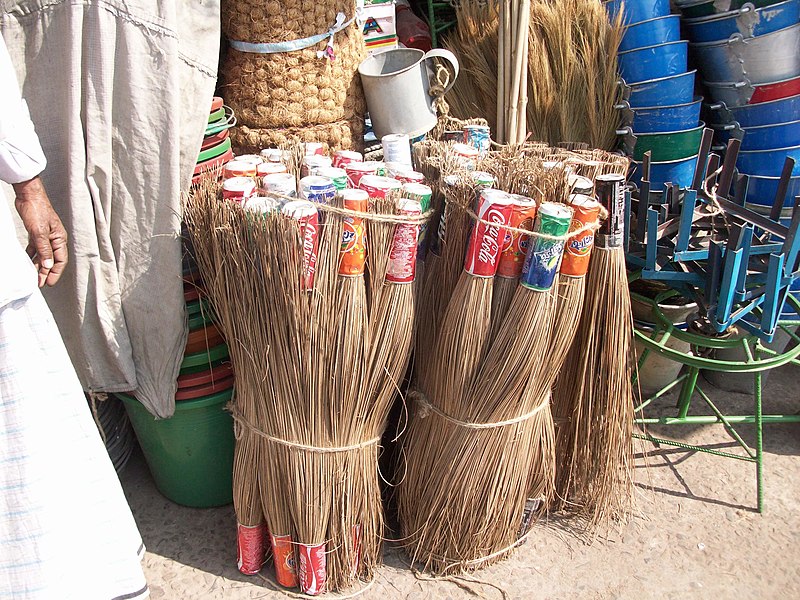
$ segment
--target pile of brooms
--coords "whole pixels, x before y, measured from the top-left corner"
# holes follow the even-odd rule
[[[230,408],[234,415],[237,438],[234,466],[234,504],[239,527],[239,567],[244,573],[258,573],[271,544],[278,583],[310,594],[345,588],[370,578],[380,560],[384,520],[378,478],[379,443],[391,404],[405,373],[412,348],[415,303],[414,268],[419,228],[424,219],[417,205],[393,197],[369,199],[362,190],[349,190],[329,206],[292,201],[279,210],[268,201],[249,208],[220,198],[218,184],[207,181],[191,192],[185,207],[185,216],[212,304],[225,332],[236,373],[236,396]]]

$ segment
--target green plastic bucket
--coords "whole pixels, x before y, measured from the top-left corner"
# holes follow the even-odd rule
[[[655,162],[665,162],[685,159],[698,154],[699,149],[705,124],[701,122],[699,126],[694,128],[672,132],[640,133],[636,134],[637,139],[634,151],[634,161],[642,161],[645,153],[651,150],[651,160]]]
[[[224,409],[234,391],[230,389],[219,393],[194,400],[178,401],[173,418],[157,420],[135,398],[122,394],[116,394],[124,403],[156,486],[163,495],[177,504],[199,508],[222,506],[232,502],[232,471],[234,447],[233,417]]]

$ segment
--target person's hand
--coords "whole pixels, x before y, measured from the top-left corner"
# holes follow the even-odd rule
[[[44,187],[38,176],[28,181],[14,185],[16,196],[15,205],[29,236],[27,251],[38,271],[38,285],[42,288],[45,284],[52,286],[57,282],[66,266],[68,258],[67,243],[67,234],[60,219],[52,207]]]

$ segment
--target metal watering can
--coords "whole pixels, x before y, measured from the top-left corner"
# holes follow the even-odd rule
[[[437,48],[426,53],[418,49],[404,48],[375,53],[360,64],[358,69],[361,79],[374,132],[378,139],[389,134],[405,134],[412,138],[425,134],[437,124],[437,117],[430,91],[430,77],[433,58],[441,58],[449,62],[454,75],[447,84],[444,94],[452,87],[459,72],[459,61],[451,52]]]

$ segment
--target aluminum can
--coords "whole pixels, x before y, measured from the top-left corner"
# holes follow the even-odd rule
[[[521,276],[521,284],[536,291],[546,291],[550,289],[554,282],[564,250],[565,240],[553,240],[532,236]],[[552,236],[562,236],[566,234],[571,223],[572,212],[566,205],[550,202],[543,202],[539,208],[533,228],[534,233],[540,233]]]
[[[403,183],[408,183],[425,184],[425,177],[422,173],[415,171],[409,170],[404,171],[400,171],[392,172],[390,170],[390,175],[399,181]]]
[[[479,153],[477,149],[465,143],[456,143],[451,147],[459,161],[466,169],[471,170],[475,168],[477,158],[479,157]]]
[[[250,154],[243,155],[237,156],[236,155],[235,160],[248,163],[257,166],[265,161],[260,155]]]
[[[266,193],[273,193],[290,197],[297,197],[297,191],[296,180],[293,174],[285,173],[274,173],[276,174],[267,175],[262,178],[262,190]]]
[[[361,543],[362,537],[362,527],[360,523],[352,527],[353,558],[351,565],[351,573],[353,577],[357,576],[361,560],[361,551],[362,547]]]
[[[257,176],[263,177],[272,174],[280,173],[284,173],[288,172],[286,166],[281,163],[271,162],[263,162],[257,166]]]
[[[308,201],[323,204],[328,204],[334,197],[336,193],[335,185],[329,177],[310,176],[300,179],[300,196]]]
[[[257,168],[254,164],[247,162],[234,159],[226,163],[223,168],[223,180],[225,180],[236,177],[255,177],[257,173]]]
[[[480,125],[465,125],[463,128],[463,142],[477,149],[480,155],[482,155],[489,150],[491,145],[490,136],[490,129],[488,126]]]
[[[297,587],[298,583],[294,546],[290,535],[271,535],[270,540],[272,549],[276,580],[282,587],[291,588]]]
[[[442,135],[442,140],[446,142],[463,142],[464,136],[463,130],[451,130],[445,131]]]
[[[338,150],[334,153],[333,160],[333,167],[339,168],[343,168],[348,164],[355,162],[363,162],[363,156],[360,152],[345,150]]]
[[[320,170],[324,168],[328,168],[332,166],[332,159],[322,155],[312,155],[304,157],[301,167],[301,177],[315,176],[318,175]]]
[[[240,203],[245,201],[255,193],[255,181],[249,177],[232,177],[224,181],[222,187],[222,194],[223,198],[231,200]]]
[[[362,177],[366,175],[376,175],[379,163],[375,161],[366,161],[364,162],[353,162],[346,165],[345,170],[347,174],[349,187],[357,188]]]
[[[598,202],[589,196],[576,194],[571,197],[570,207],[574,210],[569,231],[578,232],[568,239],[564,252],[560,273],[571,276],[580,277],[586,275],[594,242],[594,231],[585,227],[597,222],[601,206]]]
[[[309,201],[297,200],[286,203],[282,209],[282,213],[294,219],[299,223],[303,244],[303,268],[302,283],[305,290],[313,290],[318,252],[319,238],[318,240],[319,218],[317,210]]]
[[[305,156],[316,155],[324,155],[324,145],[319,142],[304,142],[304,148]]]
[[[404,134],[389,134],[381,137],[381,143],[383,151],[384,161],[388,163],[397,163],[405,165],[409,168],[412,168],[411,153],[411,148],[409,136]]]
[[[395,179],[377,175],[365,175],[360,179],[358,187],[368,192],[370,198],[385,198],[388,192],[392,190],[396,190],[401,188],[403,184]]]
[[[387,266],[386,281],[401,284],[410,283],[414,281],[416,274],[417,250],[419,242],[420,228],[417,223],[403,223],[396,226],[389,253],[389,260]],[[401,198],[398,203],[399,214],[403,216],[418,216],[422,214],[422,206],[418,200],[407,198]]]
[[[339,274],[343,276],[354,276],[363,275],[366,261],[366,226],[362,217],[345,215],[343,219],[343,230],[340,251]],[[366,191],[359,189],[349,189],[342,192],[344,208],[358,212],[367,213],[369,206],[369,196]]]
[[[516,279],[520,277],[525,260],[530,238],[530,236],[507,230],[497,269],[497,276]],[[514,202],[511,215],[510,226],[514,228],[533,230],[537,209],[537,204],[533,199],[520,195],[512,194],[511,196]]]
[[[326,559],[326,545],[324,543],[314,545],[298,544],[298,574],[299,586],[302,593],[309,595],[319,595],[325,591],[326,580],[327,576]]]
[[[273,148],[268,148],[260,150],[260,155],[266,162],[279,163],[283,163],[283,151],[279,149]]]
[[[244,207],[247,211],[264,215],[277,212],[281,209],[281,202],[273,198],[260,196],[252,196],[244,201]]]
[[[580,194],[589,196],[593,195],[594,189],[594,184],[591,179],[572,173],[568,177],[568,184],[571,194]]]
[[[473,182],[477,185],[479,189],[491,187],[495,185],[496,181],[494,176],[487,172],[483,171],[474,171],[470,174],[472,175]]]
[[[469,239],[464,268],[469,274],[479,277],[493,277],[496,272],[499,260],[501,246],[504,242],[506,233],[504,226],[509,224],[513,207],[513,200],[510,194],[496,189],[488,188],[480,192],[477,214],[478,218],[489,223],[476,222],[473,227]]]
[[[326,177],[332,180],[335,188],[338,191],[344,190],[347,186],[348,181],[346,172],[343,168],[330,167],[319,169],[318,174],[321,177]]]
[[[608,212],[608,217],[602,224],[599,230],[597,244],[604,247],[621,247],[624,241],[625,195],[624,183],[625,179],[623,175],[608,174],[598,176],[595,181],[597,199]]]
[[[402,186],[402,193],[403,197],[415,200],[419,202],[423,213],[429,210],[432,196],[432,190],[429,186],[417,183],[404,183]]]
[[[240,572],[246,575],[253,575],[259,572],[264,562],[266,553],[266,528],[264,524],[260,524],[255,526],[247,526],[237,523],[237,565]]]

